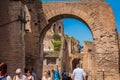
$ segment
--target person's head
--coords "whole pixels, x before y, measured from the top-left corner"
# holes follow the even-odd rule
[[[0,75],[2,76],[6,74],[7,72],[7,64],[3,63],[5,62],[0,62]]]
[[[66,76],[69,76],[69,72],[67,70],[65,73]]]
[[[33,72],[29,69],[25,69],[25,72],[26,76],[30,76],[32,73]]]
[[[55,72],[53,68],[52,71],[53,74]]]
[[[15,73],[16,73],[17,76],[21,76],[22,75],[22,71],[21,68],[17,68]]]
[[[77,63],[76,68],[80,68],[80,64],[78,64]]]
[[[48,70],[48,73],[50,73],[50,70]]]
[[[49,76],[47,71],[45,71],[44,74],[45,77],[48,77]]]

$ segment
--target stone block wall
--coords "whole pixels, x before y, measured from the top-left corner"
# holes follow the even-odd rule
[[[24,35],[25,41],[25,55],[26,53],[25,59],[26,63],[25,64],[27,68],[34,68],[35,72],[40,75],[36,76],[39,78],[41,78],[42,74],[43,57],[42,48],[43,50],[43,43],[41,43],[39,42],[40,36],[40,34],[42,30],[46,24],[47,21],[46,20],[44,17],[44,15],[42,9],[42,5],[40,1],[39,0],[35,0],[31,1],[30,0],[26,0],[26,4],[28,8],[31,18],[30,24],[31,30],[31,32],[26,32],[25,37]]]
[[[119,44],[120,47],[120,34],[118,34]],[[120,48],[119,47],[119,49],[120,49]]]
[[[0,61],[2,61],[6,63],[7,63],[8,67],[8,73],[13,76],[15,73],[16,68],[18,68],[18,67],[23,69],[25,65],[24,66],[25,61],[24,46],[23,39],[24,39],[23,35],[24,37],[24,31],[22,29],[23,26],[20,24],[22,24],[20,20],[18,18],[19,13],[20,15],[20,11],[22,7],[23,5],[24,7],[23,3],[20,2],[22,1],[16,1],[4,0],[6,1],[1,1],[0,4]]]

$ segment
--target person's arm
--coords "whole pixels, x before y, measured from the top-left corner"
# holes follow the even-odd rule
[[[83,70],[83,76],[84,80],[86,80],[86,74]]]
[[[12,80],[11,76],[7,76],[6,80],[7,79],[8,80]]]
[[[33,76],[32,75],[32,80],[35,80]]]
[[[56,68],[58,71],[58,65],[57,63]]]
[[[71,75],[71,79],[74,80],[75,72],[75,70],[73,70],[73,73]]]
[[[71,79],[74,80],[74,75],[71,75]]]

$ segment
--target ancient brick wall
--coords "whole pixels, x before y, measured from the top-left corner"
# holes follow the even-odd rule
[[[42,30],[46,23],[46,21],[44,17],[43,11],[42,10],[42,6],[39,0],[35,0],[31,1],[30,0],[26,0],[26,3],[31,16],[31,20],[30,24],[31,28],[31,32],[26,32],[25,37],[25,46],[26,60],[25,59],[26,63],[26,67],[31,68],[33,67],[36,73],[40,75],[36,76],[39,78],[43,75],[39,74],[42,73],[42,66],[43,62],[42,64],[43,57],[43,53],[40,52],[40,49],[43,49],[43,44],[39,43],[39,38],[41,30]]]
[[[85,71],[85,73],[87,73],[89,77],[90,80],[95,79],[93,78],[94,76],[94,69],[95,71],[94,67],[95,63],[94,62],[94,56],[95,52],[94,51],[94,47],[93,42],[91,42],[85,41],[84,44],[84,46],[83,50],[84,48],[83,62],[83,68]]]
[[[119,45],[120,47],[120,34],[118,34],[119,41]],[[120,48],[119,48],[119,49],[120,49]]]
[[[95,52],[94,56],[96,65],[96,74],[99,73],[95,78],[99,79],[100,80],[101,78],[101,73],[98,71],[100,71],[104,68],[105,71],[107,71],[105,80],[112,80],[110,79],[118,80],[119,73],[118,72],[119,66],[118,60],[119,62],[119,58],[118,51],[119,53],[118,46],[118,42],[116,38],[117,37],[116,34],[115,25],[114,16],[112,10],[108,4],[104,2],[86,2],[84,3],[47,3],[43,4],[44,14],[45,12],[46,18],[46,19],[50,21],[51,22],[55,20],[61,19],[65,17],[70,17],[82,20],[88,25],[93,35],[94,42]],[[114,76],[109,76],[109,75],[113,75]],[[110,15],[107,15],[108,14]]]
[[[20,2],[22,1],[16,1],[4,0],[6,1],[1,1],[0,4],[0,60],[6,63],[7,63],[8,67],[8,73],[11,75],[15,74],[16,67],[17,69],[18,67],[23,69],[24,67],[24,63],[25,59],[24,54],[25,56],[24,51],[24,45],[23,41],[24,31],[22,29],[23,26],[20,24],[22,24],[20,20],[18,20],[18,15],[20,15],[20,11],[22,7],[23,6],[25,6]]]
[[[51,28],[47,31],[45,36],[44,39],[43,43],[44,45],[44,51],[54,51],[54,47],[53,43],[55,40],[54,39],[54,35],[57,34],[59,34],[57,35],[61,38],[64,33],[63,28],[64,27],[62,21],[60,20],[58,21],[56,21],[56,22],[52,24]]]

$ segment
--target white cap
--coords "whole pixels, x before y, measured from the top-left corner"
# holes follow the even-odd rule
[[[17,70],[16,68],[16,73],[22,73],[22,71],[19,67]]]

